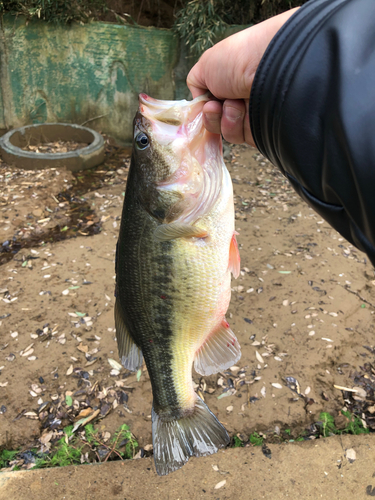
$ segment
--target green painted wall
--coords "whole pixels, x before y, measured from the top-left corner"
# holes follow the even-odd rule
[[[131,141],[132,121],[137,108],[137,94],[143,91],[157,98],[173,99],[175,94],[173,69],[179,58],[179,45],[177,37],[170,31],[152,28],[141,28],[94,22],[87,25],[60,26],[39,22],[26,23],[23,18],[5,17],[0,38],[0,83],[3,105],[0,109],[0,128],[12,128],[31,123],[50,121],[82,123],[100,115],[106,115],[86,124],[123,142]]]
[[[0,129],[9,129],[32,123],[53,122],[84,123],[115,138],[122,143],[131,143],[132,131],[132,121],[138,105],[138,93],[144,92],[156,98],[173,99],[186,97],[188,93],[185,82],[187,72],[191,65],[184,54],[180,55],[180,43],[171,30],[126,26],[96,22],[85,25],[59,26],[37,21],[27,24],[23,18],[5,16],[1,25],[0,44]]]

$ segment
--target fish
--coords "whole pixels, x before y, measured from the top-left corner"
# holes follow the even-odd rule
[[[223,160],[221,135],[208,132],[203,125],[203,104],[211,98],[207,94],[190,101],[183,100],[175,101],[154,99],[145,94],[139,94],[139,107],[133,122],[134,133],[131,160],[116,251],[116,277],[115,324],[119,355],[122,365],[129,370],[137,372],[145,361],[150,378],[153,397],[152,418],[153,451],[156,473],[165,475],[182,467],[191,456],[205,456],[216,452],[230,442],[228,432],[193,389],[192,366],[198,374],[205,376],[227,369],[241,358],[240,344],[225,318],[231,295],[231,273],[237,278],[240,272],[240,259],[234,226],[233,188],[230,175]]]

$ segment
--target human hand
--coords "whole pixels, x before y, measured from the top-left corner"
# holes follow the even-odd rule
[[[194,98],[209,91],[217,100],[208,101],[203,108],[203,118],[206,129],[213,133],[221,133],[227,141],[235,144],[246,143],[255,146],[250,129],[249,114],[249,97],[256,70],[269,43],[280,28],[297,9],[292,9],[281,14],[235,34],[225,39],[206,51],[190,71],[187,78],[187,84]]]

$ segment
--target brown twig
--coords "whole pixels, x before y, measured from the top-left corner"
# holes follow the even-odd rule
[[[120,436],[121,435],[121,431],[119,431],[117,436],[114,442],[113,446],[110,451],[107,455],[104,461],[105,462],[107,461],[111,454],[113,452],[117,454],[122,461],[122,457],[121,456],[115,449],[116,446]]]
[[[354,291],[350,289],[349,285],[344,285],[346,286],[340,285],[341,286],[346,290],[351,293],[357,296],[360,300],[369,305],[375,309],[375,305],[370,302],[363,297],[357,292]]]

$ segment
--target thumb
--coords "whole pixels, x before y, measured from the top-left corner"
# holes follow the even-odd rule
[[[187,85],[192,95],[193,99],[201,95],[206,93],[208,89],[206,82],[206,78],[204,66],[202,64],[200,59],[193,67],[190,71],[187,77]]]

